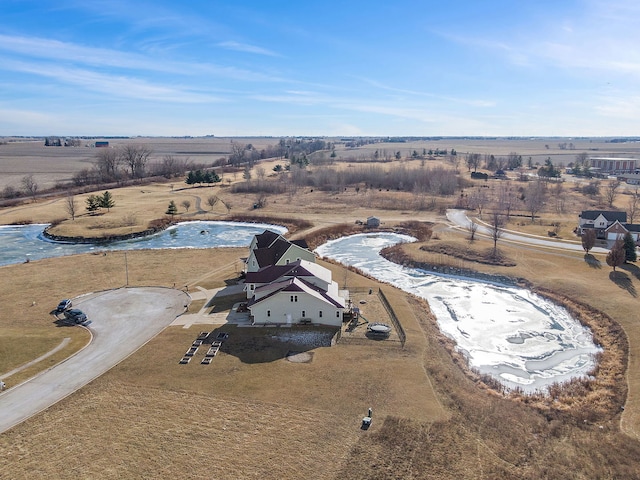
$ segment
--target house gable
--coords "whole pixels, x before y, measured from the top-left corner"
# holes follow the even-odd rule
[[[335,298],[321,289],[310,284],[299,278],[295,278],[274,284],[258,288],[254,297],[248,304],[255,323],[298,323],[302,320],[317,323],[337,326],[341,324],[345,303],[344,299],[339,297]]]

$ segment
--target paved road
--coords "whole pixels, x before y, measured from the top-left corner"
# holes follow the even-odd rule
[[[130,355],[159,333],[184,311],[184,307],[189,301],[187,294],[178,290],[154,287],[125,288],[86,295],[73,300],[73,304],[84,311],[93,322],[89,327],[93,335],[92,342],[82,351],[58,365],[23,384],[10,389],[0,394],[0,433],[5,431],[54,404],[101,375]]]
[[[511,231],[503,231],[499,241],[504,241],[546,248],[584,252],[581,243],[558,240],[551,240],[543,237],[523,234]],[[467,230],[471,221],[467,216],[465,211],[460,210],[451,209],[447,211],[447,219],[456,227]],[[477,233],[490,236],[491,232],[489,228],[479,223]],[[608,253],[607,249],[598,247],[594,247],[590,252],[597,253]]]

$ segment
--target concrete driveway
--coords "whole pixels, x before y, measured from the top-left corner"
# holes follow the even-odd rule
[[[538,236],[522,234],[517,232],[503,230],[499,241],[506,241],[514,243],[546,248],[584,252],[581,243],[559,240],[553,240]],[[471,221],[464,210],[449,209],[447,212],[447,219],[456,227],[461,229],[468,230]],[[486,236],[490,236],[491,232],[490,228],[478,222],[478,228],[477,233]],[[599,247],[594,247],[590,252],[597,253],[608,253],[607,249]]]
[[[26,382],[0,394],[0,433],[5,431],[61,400],[118,364],[167,327],[178,315],[182,314],[190,300],[187,294],[179,290],[157,287],[142,287],[140,288],[124,288],[91,294],[73,299],[74,306],[84,311],[92,322],[89,328],[93,336],[91,343],[80,352],[58,365]]]

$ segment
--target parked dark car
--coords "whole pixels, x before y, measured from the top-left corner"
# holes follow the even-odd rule
[[[61,313],[71,308],[72,306],[72,301],[69,299],[62,299],[58,305],[55,310],[56,313]]]
[[[66,319],[72,321],[77,324],[84,324],[88,320],[85,313],[78,309],[65,310],[64,314]]]

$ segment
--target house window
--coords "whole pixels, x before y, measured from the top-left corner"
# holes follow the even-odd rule
[[[321,311],[319,311],[319,317],[322,318],[323,314],[323,312]]]
[[[297,302],[298,300],[298,299],[297,295],[291,295],[290,297],[290,301],[293,302]]]
[[[336,311],[336,317],[339,318],[340,316],[340,312],[338,311]]]
[[[253,290],[254,289],[254,285],[252,284],[250,284],[250,290]]]
[[[267,310],[267,317],[270,317],[271,315],[271,311],[269,310]]]
[[[303,310],[302,312],[302,316],[303,318],[306,317],[306,311]]]
[[[289,264],[290,263],[290,259],[286,259],[286,264]]]

